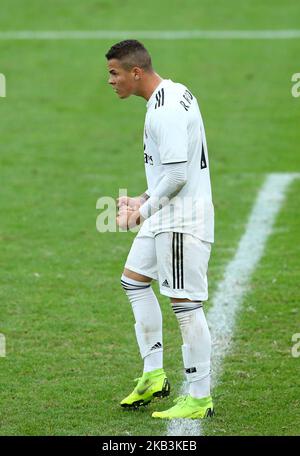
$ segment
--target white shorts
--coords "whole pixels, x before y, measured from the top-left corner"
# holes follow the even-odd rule
[[[149,231],[141,229],[134,240],[125,265],[125,268],[153,279],[158,280],[161,294],[171,297],[178,298],[185,298],[194,301],[204,301],[208,299],[207,272],[211,249],[211,244],[186,233],[166,232],[160,233],[155,235]]]

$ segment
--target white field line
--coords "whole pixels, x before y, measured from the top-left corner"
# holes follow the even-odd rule
[[[216,291],[212,299],[212,306],[208,312],[207,318],[211,333],[212,341],[212,390],[216,385],[221,375],[223,360],[230,350],[235,324],[236,316],[240,309],[244,295],[248,290],[250,278],[261,258],[268,238],[271,233],[275,219],[280,209],[289,185],[295,178],[300,177],[299,173],[280,173],[268,175],[258,195],[247,224],[246,230],[239,243],[234,257],[226,267],[223,280],[219,283]],[[180,436],[194,436],[203,434],[205,423],[198,420],[187,420],[179,419],[170,421],[167,431],[167,435]],[[184,382],[182,394],[187,390]]]
[[[112,39],[120,40],[125,39],[136,39],[181,40],[201,39],[216,40],[249,40],[296,39],[300,39],[300,29],[291,29],[289,30],[198,30],[157,31],[133,30],[122,31],[114,30],[99,30],[91,31],[87,30],[43,31],[34,31],[30,30],[18,31],[0,31],[0,40],[89,40]]]

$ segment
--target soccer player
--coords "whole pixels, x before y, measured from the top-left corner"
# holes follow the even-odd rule
[[[207,269],[214,236],[214,212],[212,200],[207,147],[203,123],[196,98],[184,85],[160,77],[153,69],[149,53],[141,43],[135,40],[124,40],[112,46],[106,55],[108,63],[109,83],[121,99],[134,95],[147,99],[147,108],[144,132],[144,160],[148,189],[140,196],[119,198],[117,222],[121,228],[130,229],[137,225],[142,225],[134,240],[126,262],[121,281],[132,307],[135,319],[135,333],[141,356],[144,362],[143,373],[132,393],[120,402],[122,407],[133,408],[148,404],[153,398],[168,396],[170,392],[170,385],[163,367],[162,315],[159,303],[151,287],[151,280],[159,281],[160,293],[169,297],[181,331],[183,341],[182,356],[188,387],[187,394],[176,399],[174,406],[167,410],[154,412],[152,418],[204,418],[214,414],[210,388],[211,337],[203,309],[203,302],[208,299],[207,280]]]

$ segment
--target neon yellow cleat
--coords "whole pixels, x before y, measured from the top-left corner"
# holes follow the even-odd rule
[[[137,409],[141,406],[144,406],[150,403],[152,399],[156,397],[160,397],[160,398],[168,396],[170,393],[170,384],[163,369],[158,369],[150,372],[144,373],[142,377],[134,380],[137,381],[137,385],[131,394],[121,401],[120,405],[125,408]]]
[[[167,410],[160,412],[153,412],[152,416],[153,418],[172,419],[182,418],[197,419],[201,419],[214,416],[214,411],[213,404],[211,396],[199,399],[188,395],[186,396],[181,396],[176,399],[175,400],[176,405]]]

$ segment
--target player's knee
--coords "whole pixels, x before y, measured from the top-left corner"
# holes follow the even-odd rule
[[[129,269],[125,268],[124,267],[123,276],[125,276],[129,279],[131,279],[138,282],[147,282],[147,283],[152,281],[152,278],[149,277],[133,271]]]
[[[193,320],[196,317],[195,312],[202,308],[203,305],[201,301],[178,301],[176,302],[172,302],[172,308],[176,316],[180,326],[183,327],[188,326]]]
[[[145,282],[134,280],[130,278],[123,274],[121,277],[121,285],[128,297],[132,299],[136,299],[139,295],[144,295],[145,291],[149,291],[148,290],[151,286],[151,282]]]

